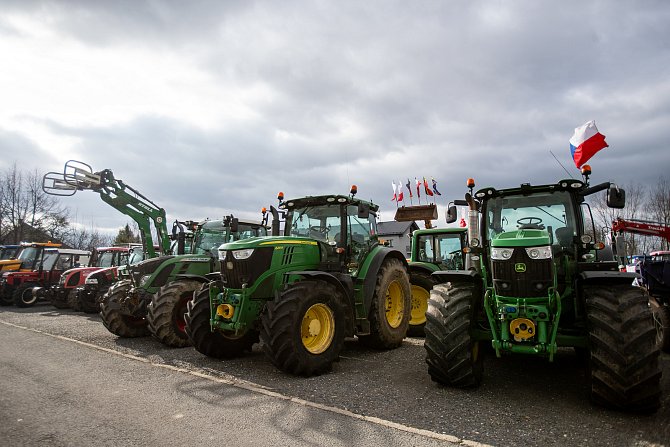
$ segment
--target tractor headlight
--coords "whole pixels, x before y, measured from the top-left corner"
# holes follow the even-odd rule
[[[85,281],[85,284],[98,284],[98,279],[96,278],[87,277]]]
[[[150,279],[151,275],[144,275],[140,278],[139,282],[139,286],[141,287],[144,287]]]
[[[232,251],[233,257],[237,260],[243,260],[249,258],[252,254],[254,250],[255,249],[245,249],[241,250],[236,250]]]
[[[491,254],[491,258],[494,260],[506,260],[510,259],[513,253],[513,249],[511,248],[492,248]]]
[[[549,246],[544,246],[540,247],[534,247],[526,248],[526,252],[531,259],[547,259],[551,258],[552,254],[551,247]]]

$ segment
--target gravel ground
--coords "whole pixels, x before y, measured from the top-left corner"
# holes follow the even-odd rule
[[[485,373],[483,385],[475,390],[460,390],[443,387],[433,383],[428,375],[422,338],[408,338],[399,349],[379,352],[362,347],[354,340],[347,341],[340,360],[329,374],[308,378],[293,377],[280,372],[271,365],[255,345],[253,353],[238,359],[222,361],[207,358],[191,348],[170,349],[151,338],[121,339],[108,332],[97,316],[56,309],[47,304],[25,309],[0,307],[0,321],[65,337],[145,358],[155,363],[163,363],[232,380],[243,380],[282,394],[417,428],[455,436],[462,439],[503,446],[534,445],[643,446],[670,446],[670,355],[664,354],[661,359],[664,373],[662,384],[664,391],[662,408],[654,415],[642,416],[610,411],[591,405],[588,400],[587,379],[571,350],[559,353],[554,363],[531,357],[488,358],[485,362]]]

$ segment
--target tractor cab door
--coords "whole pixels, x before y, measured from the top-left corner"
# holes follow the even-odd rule
[[[358,205],[346,205],[345,240],[341,241],[346,248],[347,265],[351,271],[357,269],[360,263],[365,257],[376,241],[376,236],[377,232],[376,225],[375,214],[369,211],[361,213]]]

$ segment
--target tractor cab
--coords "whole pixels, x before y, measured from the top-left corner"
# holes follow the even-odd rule
[[[343,270],[352,273],[358,269],[361,260],[378,241],[377,236],[376,216],[377,206],[367,202],[346,196],[312,196],[285,202],[278,207],[286,211],[286,218],[284,228],[284,236],[310,239],[317,242],[321,250],[322,269],[334,271]]]

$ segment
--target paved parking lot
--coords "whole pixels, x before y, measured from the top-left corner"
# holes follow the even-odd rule
[[[347,341],[340,360],[329,374],[308,378],[288,376],[274,368],[256,346],[253,353],[239,359],[220,361],[207,358],[191,348],[169,349],[149,337],[136,339],[119,339],[104,328],[97,315],[87,315],[43,305],[27,309],[0,307],[0,324],[7,328],[61,337],[59,342],[72,344],[84,355],[92,349],[112,350],[144,364],[167,365],[177,370],[220,378],[222,388],[229,383],[248,383],[252,388],[326,407],[331,411],[377,419],[388,425],[399,424],[403,427],[435,433],[435,438],[500,445],[620,445],[633,446],[670,445],[670,355],[662,356],[664,397],[662,408],[654,415],[642,416],[604,410],[589,403],[586,376],[571,351],[560,352],[553,364],[540,359],[527,357],[487,358],[484,384],[476,390],[459,390],[442,387],[432,382],[427,372],[422,338],[408,338],[399,349],[380,352],[364,348],[354,340]],[[39,351],[13,352],[10,346],[2,346],[3,355],[39,356]]]

